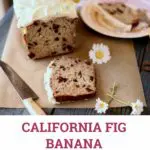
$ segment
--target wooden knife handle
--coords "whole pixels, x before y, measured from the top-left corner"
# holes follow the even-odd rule
[[[28,99],[24,99],[23,102],[23,103],[25,107],[28,111],[30,114],[31,115],[47,115],[45,113],[36,102],[34,102],[32,98],[26,98]]]

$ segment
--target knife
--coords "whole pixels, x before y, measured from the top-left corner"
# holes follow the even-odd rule
[[[31,115],[46,115],[45,113],[35,101],[39,99],[39,97],[37,95],[21,78],[9,65],[4,62],[0,60],[0,65],[3,70],[16,90],[19,95],[20,96],[25,107]]]

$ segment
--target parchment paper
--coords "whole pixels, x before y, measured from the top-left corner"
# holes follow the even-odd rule
[[[6,44],[2,58],[6,62],[19,74],[38,95],[41,99],[37,101],[42,107],[51,108],[51,107],[68,108],[94,108],[96,101],[95,101],[97,97],[104,99],[106,94],[112,86],[115,80],[120,86],[117,92],[118,97],[122,99],[126,100],[130,102],[134,101],[139,97],[146,105],[144,95],[140,77],[137,64],[134,50],[132,42],[129,40],[125,40],[110,38],[97,33],[88,28],[83,24],[79,23],[78,29],[77,40],[77,47],[75,51],[70,55],[75,57],[88,58],[88,53],[91,48],[93,43],[101,43],[107,44],[110,48],[112,58],[110,62],[106,64],[102,65],[95,65],[96,69],[97,79],[97,95],[93,98],[86,101],[85,100],[72,103],[69,103],[61,105],[53,105],[50,103],[48,101],[46,93],[44,89],[43,80],[43,75],[51,59],[52,58],[43,59],[36,61],[29,59],[27,55],[27,51],[23,47],[21,35],[19,31],[16,26],[16,20],[14,17],[12,23]],[[20,108],[24,107],[21,102],[19,97],[11,84],[1,69],[0,70],[0,107],[15,108]],[[115,102],[111,102],[111,107],[119,107],[124,105]]]

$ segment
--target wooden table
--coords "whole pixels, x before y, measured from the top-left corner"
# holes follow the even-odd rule
[[[12,3],[12,1],[10,0],[0,0],[0,20],[3,18],[8,9]]]
[[[143,85],[147,104],[148,104],[148,108],[145,108],[143,114],[149,114],[150,116],[150,72],[144,71],[142,68],[144,62],[149,61],[150,61],[150,47],[148,50],[147,46],[148,42],[148,37],[144,37],[146,38],[133,39],[133,40],[135,47],[138,64],[140,73],[141,73],[141,77]],[[11,21],[13,14],[13,10],[11,7],[10,9],[6,15],[0,22],[0,56],[2,52],[4,47],[7,35]],[[56,115],[96,115],[96,113],[94,109],[44,109],[47,114]],[[25,110],[27,109],[15,109],[1,108],[0,111],[0,115],[26,115],[29,113]],[[113,114],[117,115],[119,114],[126,115],[130,114],[131,110],[131,108],[129,107],[124,107],[126,108],[109,109],[107,113],[108,114],[112,115]],[[150,46],[150,41],[149,44]]]

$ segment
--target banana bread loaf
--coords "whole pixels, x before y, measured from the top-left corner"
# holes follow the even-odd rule
[[[26,46],[29,52],[28,56],[32,59],[37,59],[49,56],[54,56],[67,53],[72,52],[75,47],[76,31],[76,26],[78,18],[77,15],[76,10],[76,6],[74,2],[70,0],[49,0],[51,1],[43,0],[44,1],[38,0],[34,0],[30,1],[24,0],[14,0],[14,6],[18,22],[18,28],[21,28],[23,32],[24,40],[26,44]]]

